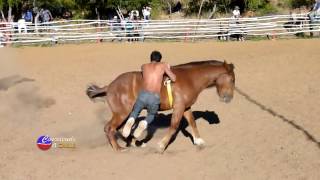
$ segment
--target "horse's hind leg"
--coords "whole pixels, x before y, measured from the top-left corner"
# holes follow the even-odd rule
[[[115,135],[116,132],[118,127],[122,124],[125,119],[125,116],[117,115],[118,114],[113,114],[113,116],[111,120],[105,125],[104,130],[106,134],[106,136],[109,142],[114,150],[119,151],[126,149],[122,147],[117,143]]]
[[[184,112],[184,116],[186,119],[188,123],[191,127],[192,128],[192,132],[193,140],[194,144],[200,147],[203,147],[205,143],[205,141],[201,138],[200,137],[199,131],[198,131],[194,117],[191,109],[189,109]]]

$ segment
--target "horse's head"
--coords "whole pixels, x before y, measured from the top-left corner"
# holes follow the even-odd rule
[[[216,85],[217,91],[221,101],[225,102],[227,103],[231,101],[233,97],[233,93],[235,88],[235,75],[233,69],[234,71],[234,65],[232,64],[228,64],[225,62],[224,61],[223,65],[227,72],[220,74],[216,80]]]

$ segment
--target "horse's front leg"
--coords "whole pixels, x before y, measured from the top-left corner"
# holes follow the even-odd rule
[[[158,143],[159,147],[159,151],[162,153],[165,150],[169,143],[172,137],[177,130],[179,126],[181,119],[182,118],[185,107],[181,105],[176,105],[174,108],[171,120],[171,124],[167,133],[162,140]]]
[[[198,130],[196,124],[191,108],[187,109],[184,113],[184,116],[186,119],[188,123],[191,127],[192,129],[193,143],[199,147],[204,147],[205,141],[201,138]]]

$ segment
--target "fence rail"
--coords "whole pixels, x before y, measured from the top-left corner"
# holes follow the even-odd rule
[[[52,42],[57,43],[94,40],[100,41],[129,40],[162,39],[184,39],[195,38],[199,39],[229,37],[233,35],[239,35],[248,37],[257,36],[276,36],[293,35],[299,33],[311,33],[320,31],[320,23],[319,18],[310,24],[307,14],[297,14],[295,15],[284,15],[268,16],[236,19],[232,18],[206,19],[159,20],[143,21],[139,21],[115,22],[111,20],[68,20],[34,24],[21,21],[12,23],[0,23],[0,42],[3,44],[26,44]]]

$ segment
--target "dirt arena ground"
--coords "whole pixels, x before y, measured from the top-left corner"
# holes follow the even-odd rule
[[[257,179],[320,180],[320,72],[320,40],[314,40],[289,40],[221,43],[217,42],[187,43],[132,43],[64,45],[53,47],[44,47],[4,48],[0,49],[0,179],[22,179],[111,179],[115,180],[152,179],[206,180],[219,179]],[[190,139],[180,132],[175,140],[163,154],[154,153],[157,143],[167,130],[167,126],[152,125],[156,128],[155,136],[142,148],[131,148],[126,152],[120,153],[114,152],[106,142],[103,130],[104,123],[111,117],[110,111],[103,102],[92,103],[85,94],[86,85],[92,81],[102,86],[109,83],[120,73],[139,69],[141,64],[148,61],[150,52],[155,49],[163,52],[163,60],[175,65],[191,61],[211,59],[226,60],[235,64],[236,85],[239,89],[231,103],[224,104],[219,101],[215,89],[207,89],[201,94],[193,108],[201,135],[206,142],[206,147],[200,151],[193,145]],[[35,145],[38,137],[47,134],[54,137],[74,137],[77,148],[52,148],[47,151],[42,151]],[[190,132],[190,127],[185,128]]]

